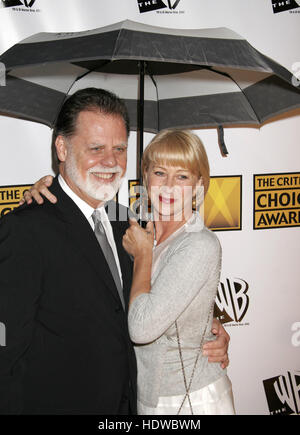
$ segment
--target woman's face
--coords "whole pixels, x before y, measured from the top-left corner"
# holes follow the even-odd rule
[[[202,178],[198,179],[192,172],[185,168],[166,165],[161,165],[152,163],[147,172],[148,197],[150,197],[154,213],[154,218],[166,221],[170,220],[172,221],[176,220],[180,221],[184,219],[186,220],[192,215],[192,205],[193,197],[196,192],[196,188],[202,184]]]

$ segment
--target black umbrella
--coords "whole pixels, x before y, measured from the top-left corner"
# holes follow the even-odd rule
[[[222,138],[223,126],[245,124],[259,125],[278,114],[300,107],[300,91],[292,83],[292,74],[274,61],[255,50],[245,39],[226,28],[190,30],[172,29],[150,26],[126,20],[110,26],[83,32],[67,33],[40,33],[22,41],[5,52],[0,59],[7,69],[6,86],[0,87],[0,113],[11,115],[53,126],[61,106],[67,95],[87,86],[102,87],[113,91],[125,100],[129,111],[132,129],[139,130],[139,163],[143,148],[143,131],[156,132],[163,128],[174,127],[188,128],[219,127],[220,136],[223,153],[227,152]]]

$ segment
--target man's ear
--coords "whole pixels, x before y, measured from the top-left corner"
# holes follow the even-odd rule
[[[56,137],[55,144],[57,156],[60,162],[65,162],[67,154],[67,146],[65,138],[62,136],[60,135]]]
[[[146,189],[148,185],[148,175],[147,171],[144,171],[143,175],[142,173],[143,185]]]

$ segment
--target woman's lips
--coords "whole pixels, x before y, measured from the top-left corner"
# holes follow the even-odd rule
[[[166,204],[172,204],[176,201],[175,200],[173,197],[165,197],[161,195],[159,195],[159,201]]]

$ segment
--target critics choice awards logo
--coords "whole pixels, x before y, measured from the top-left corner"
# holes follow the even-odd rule
[[[300,172],[296,173],[286,173],[268,174],[254,175],[254,221],[253,223],[254,229],[264,229],[300,226]]]
[[[284,375],[280,375],[263,381],[264,388],[270,413],[270,414],[289,415],[291,414],[296,415],[300,415],[300,371],[287,371]]]
[[[0,217],[1,217],[18,207],[19,201],[22,199],[24,191],[29,189],[32,185],[17,185],[15,186],[1,186],[0,189]]]

